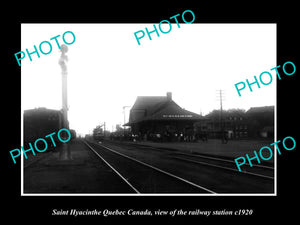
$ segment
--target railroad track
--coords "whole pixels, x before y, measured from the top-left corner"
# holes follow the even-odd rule
[[[224,157],[212,156],[207,154],[197,153],[187,153],[187,152],[174,149],[162,148],[150,146],[143,145],[139,145],[132,143],[126,143],[125,146],[122,142],[122,146],[132,147],[133,145],[139,149],[145,149],[153,151],[158,151],[169,152],[169,157],[180,160],[201,165],[205,165],[226,170],[229,170],[235,172],[239,172],[236,174],[249,175],[253,176],[262,177],[268,179],[274,180],[274,168],[272,164],[268,165],[256,164],[254,162],[251,168],[248,162],[244,164],[241,173],[237,168],[234,159]]]
[[[90,142],[83,141],[89,149],[117,174],[135,193],[167,193],[174,194],[201,193],[218,194],[212,190],[188,180],[163,169],[157,167],[133,157],[115,150],[111,147],[109,147]]]
[[[204,165],[234,172],[238,175],[247,175],[259,177],[274,180],[274,167],[270,166],[261,165],[255,164],[251,167],[248,163],[244,164],[249,167],[244,166],[242,171],[238,171],[238,170],[234,161],[232,160],[215,157],[195,154],[176,153],[169,156],[175,159],[184,161],[197,164],[200,165]]]
[[[244,193],[261,194],[266,193],[273,194],[275,189],[275,169],[270,165],[263,165],[255,164],[251,167],[245,164],[242,172],[239,172],[233,159],[196,153],[190,153],[176,149],[159,148],[157,147],[134,144],[126,144],[115,142],[107,142],[101,145],[103,145],[109,148],[117,149],[118,152],[155,166],[168,172],[184,178],[196,184],[200,184],[210,190],[212,190],[217,193]]]
[[[24,193],[92,193],[143,194],[239,194],[265,194],[263,193],[273,194],[275,189],[274,182],[274,168],[264,165],[256,165],[253,167],[245,168],[249,171],[239,172],[235,167],[234,162],[229,159],[187,152],[171,149],[161,149],[150,146],[128,145],[119,143],[105,142],[100,145],[94,142],[79,140],[70,145],[72,155],[72,159],[68,160],[59,160],[58,152],[45,155],[25,166],[24,171]]]

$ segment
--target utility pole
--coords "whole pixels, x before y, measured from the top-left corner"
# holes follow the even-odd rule
[[[104,126],[103,135],[105,139],[105,133],[106,127],[106,123],[105,121],[103,125]]]
[[[226,135],[224,129],[223,114],[223,101],[224,90],[221,90],[221,89],[216,91],[220,92],[218,93],[218,97],[220,101],[220,123],[221,133],[222,143],[227,143],[227,138],[224,136]],[[223,91],[223,93],[221,92]]]
[[[124,122],[123,127],[123,134],[125,139],[125,126],[124,126],[126,122],[126,111],[125,110],[126,108],[130,108],[132,106],[123,106]]]

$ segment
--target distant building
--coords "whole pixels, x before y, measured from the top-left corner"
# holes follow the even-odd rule
[[[242,109],[235,109],[223,110],[221,115],[221,110],[214,110],[204,117],[200,115],[181,108],[178,104],[173,101],[172,97],[172,93],[168,92],[166,96],[138,96],[133,106],[130,111],[129,122],[124,126],[130,126],[132,135],[138,135],[139,139],[148,140],[177,141],[206,140],[209,138],[221,138],[226,137],[230,139],[253,138],[274,138],[274,106],[253,107],[246,111]]]
[[[251,107],[246,113],[246,115],[248,119],[248,128],[249,136],[252,137],[257,137],[274,138],[274,106],[265,106],[263,107]]]
[[[26,144],[35,142],[36,139],[45,137],[45,136],[50,134],[54,132],[58,132],[63,126],[63,116],[61,111],[59,110],[49,109],[42,107],[40,108],[39,108],[24,110],[23,118],[24,130],[24,147],[26,142]],[[53,146],[51,139],[49,139],[51,138],[47,139],[49,146]],[[56,144],[58,140],[57,137],[54,137]]]
[[[254,138],[274,138],[274,106],[266,106],[262,107],[254,107],[250,108],[247,112],[241,109],[222,110],[222,117],[220,110],[214,110],[204,117],[206,118],[200,122],[196,123],[196,127],[199,133],[207,133],[209,138],[220,138],[222,134],[222,128],[224,132],[225,132],[229,139]]]
[[[239,109],[232,109],[230,110],[223,110],[221,116],[221,111],[219,110],[213,110],[212,112],[205,116],[205,121],[201,122],[201,128],[202,132],[206,132],[209,138],[221,138],[222,134],[222,129],[226,136],[230,139],[236,139],[248,137],[248,123],[246,115],[245,110]],[[197,124],[198,128],[200,125],[198,124]]]
[[[166,96],[138,96],[133,106],[130,111],[129,122],[124,125],[130,126],[133,134],[137,135],[141,138],[145,140],[161,140],[168,141],[188,139],[192,140],[194,137],[194,123],[203,119],[203,117],[195,113],[189,111],[182,108],[172,100],[172,93],[168,92]]]

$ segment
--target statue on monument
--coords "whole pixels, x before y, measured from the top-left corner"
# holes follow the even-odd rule
[[[68,48],[67,45],[63,44],[61,46],[61,56],[59,60],[59,65],[60,65],[62,69],[62,73],[67,73],[67,67],[66,63],[68,60],[68,56],[65,54],[68,52]]]

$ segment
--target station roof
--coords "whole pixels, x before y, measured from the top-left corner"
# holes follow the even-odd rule
[[[191,120],[195,121],[203,119],[203,117],[195,113],[189,111],[182,108],[176,103],[172,100],[171,96],[139,96],[130,111],[130,115],[129,122],[124,126],[129,126],[133,124],[142,122],[147,121],[168,121],[172,120],[181,121]]]

